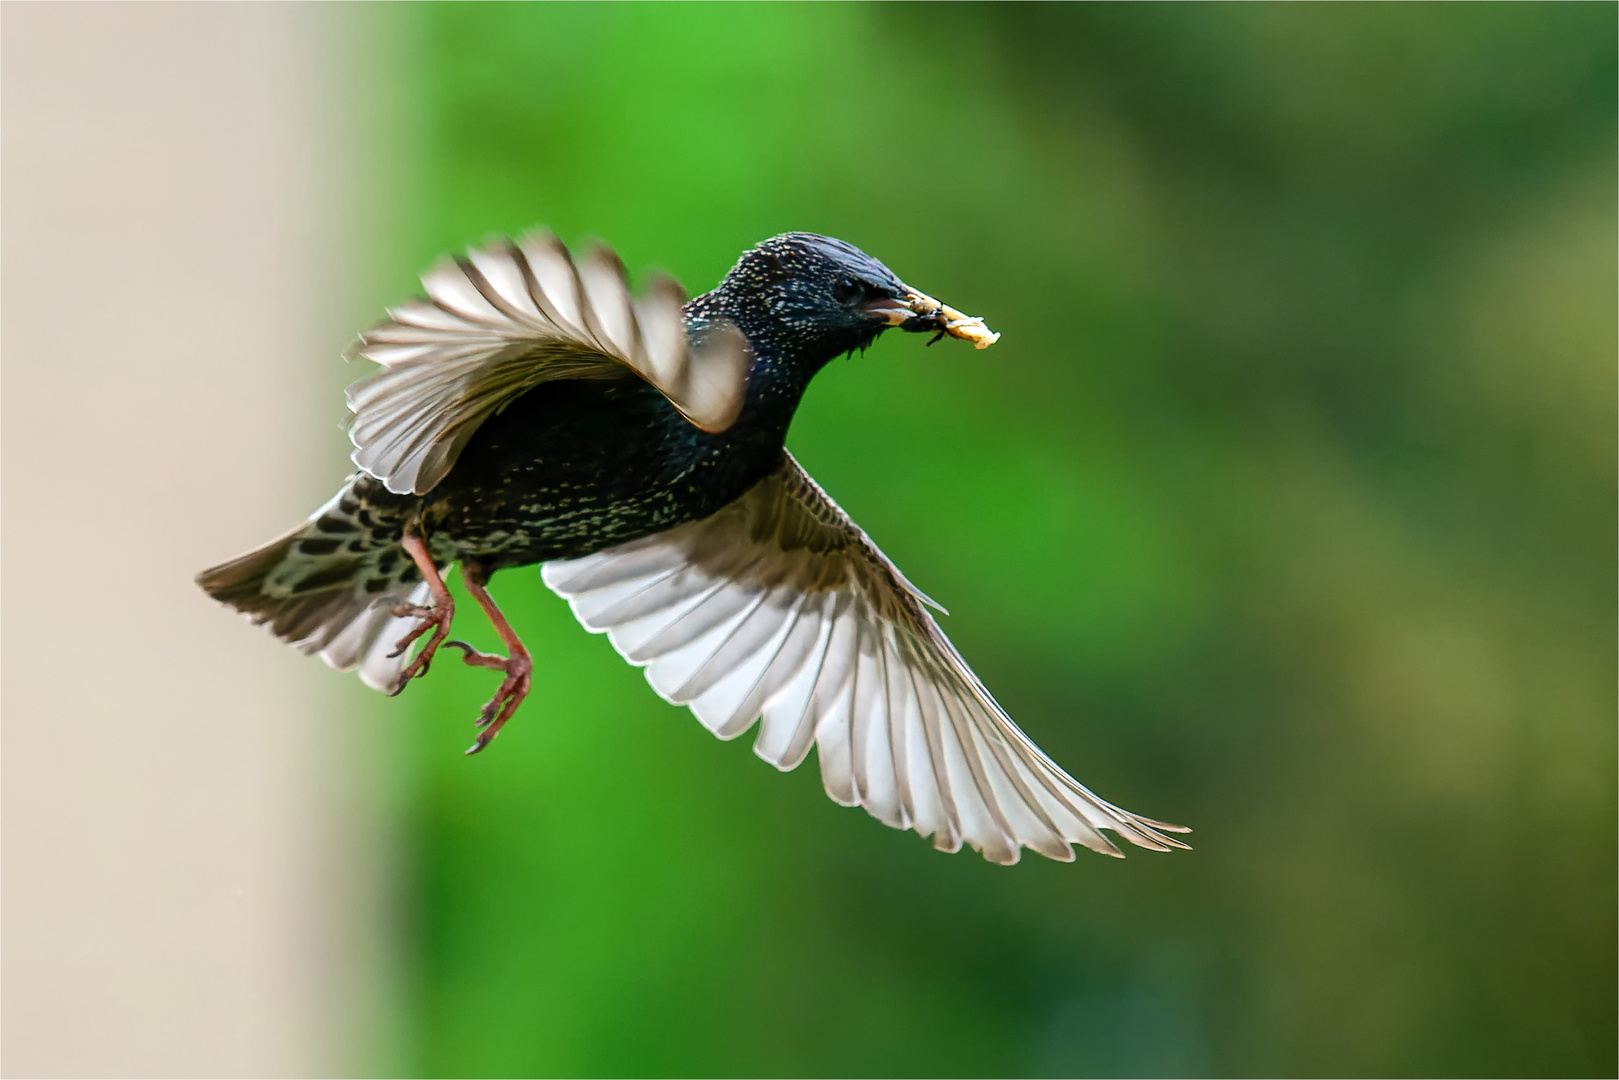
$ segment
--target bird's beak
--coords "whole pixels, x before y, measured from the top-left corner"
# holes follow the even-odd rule
[[[990,330],[981,318],[966,315],[928,296],[906,287],[903,296],[877,299],[865,306],[867,314],[885,321],[887,325],[913,332],[937,332],[971,342],[979,349],[987,348],[999,339],[1000,334]]]

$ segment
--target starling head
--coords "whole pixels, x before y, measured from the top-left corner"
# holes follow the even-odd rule
[[[724,298],[723,313],[736,320],[756,346],[761,345],[823,363],[841,353],[867,347],[883,330],[896,326],[911,332],[931,332],[971,340],[981,349],[999,339],[978,319],[966,316],[905,284],[880,262],[846,242],[812,233],[789,233],[768,239],[744,254],[715,292]]]

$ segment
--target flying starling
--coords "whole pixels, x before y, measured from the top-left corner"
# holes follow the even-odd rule
[[[1152,851],[1186,846],[1166,834],[1188,830],[1131,814],[1093,795],[1045,755],[1008,717],[937,626],[921,594],[788,454],[783,439],[811,378],[836,356],[865,348],[888,327],[992,345],[999,334],[902,282],[881,263],[843,241],[801,232],[774,237],[745,253],[716,289],[689,301],[675,281],[658,276],[634,299],[617,256],[595,245],[576,263],[556,237],[540,232],[441,261],[422,277],[426,295],[394,309],[350,351],[381,366],[347,391],[356,474],[297,530],[197,577],[204,590],[298,648],[392,695],[426,672],[442,647],[503,677],[480,717],[472,754],[489,745],[530,691],[532,658],[486,589],[494,572],[534,564],[589,631],[602,632],[664,699],[688,707],[719,738],[736,738],[760,721],[755,753],[781,770],[794,769],[815,745],[827,795],[954,852],[965,842],[996,863],[1016,863],[1022,846],[1070,862],[1074,843],[1119,856],[1102,829]],[[458,562],[465,587],[497,631],[508,655],[491,655],[449,638],[455,608],[443,575]]]

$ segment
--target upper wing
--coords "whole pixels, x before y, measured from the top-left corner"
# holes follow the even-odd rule
[[[690,707],[705,726],[726,740],[744,733],[763,715],[754,751],[781,770],[793,769],[817,743],[826,792],[843,805],[861,805],[889,826],[914,829],[948,852],[966,843],[999,864],[1016,862],[1024,845],[1063,862],[1072,860],[1075,841],[1101,853],[1121,854],[1098,830],[1110,829],[1138,846],[1156,850],[1186,846],[1163,833],[1188,831],[1131,814],[1096,797],[1041,752],[1001,709],[925,610],[923,598],[789,455],[780,469],[714,516],[578,559],[548,562],[542,570],[545,583],[566,599],[585,628],[604,633],[629,662],[647,667],[647,679],[663,698]]]
[[[728,322],[707,328],[696,346],[689,344],[682,317],[685,295],[678,284],[665,276],[650,281],[643,299],[631,299],[621,262],[607,247],[591,246],[577,267],[563,244],[549,233],[531,233],[516,243],[503,239],[469,251],[466,259],[444,259],[421,277],[427,296],[388,310],[389,320],[361,336],[349,353],[381,364],[383,369],[355,383],[347,392],[354,463],[397,493],[425,493],[444,477],[475,430],[487,418],[534,385],[553,379],[618,377],[628,369],[658,388],[694,425],[713,432],[728,428],[741,408],[751,356],[741,332]]]

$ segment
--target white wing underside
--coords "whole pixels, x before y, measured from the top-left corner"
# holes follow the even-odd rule
[[[671,278],[654,277],[639,300],[631,298],[621,261],[607,248],[593,245],[576,266],[564,245],[549,233],[532,233],[515,243],[503,239],[468,251],[467,259],[444,259],[421,277],[427,296],[388,310],[390,320],[361,336],[349,355],[377,362],[383,369],[348,388],[354,463],[397,493],[425,493],[442,479],[481,422],[539,383],[556,379],[622,377],[627,369],[656,387],[695,425],[711,432],[727,429],[741,408],[751,358],[742,334],[729,323],[708,328],[695,348],[689,343],[683,318],[684,292]]]
[[[891,827],[916,830],[947,852],[967,844],[995,863],[1014,863],[1025,846],[1057,860],[1072,861],[1074,842],[1105,854],[1121,854],[1100,832],[1107,828],[1139,847],[1160,851],[1186,846],[1163,833],[1187,830],[1141,818],[1096,797],[1039,750],[995,702],[922,606],[921,597],[789,456],[781,469],[729,507],[710,518],[581,558],[546,563],[542,575],[589,631],[602,632],[665,700],[689,707],[705,727],[724,740],[740,736],[762,718],[754,752],[781,770],[794,769],[816,745],[827,795],[843,805],[859,805]]]

